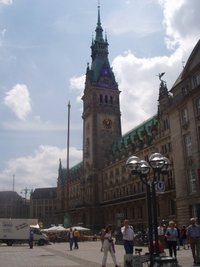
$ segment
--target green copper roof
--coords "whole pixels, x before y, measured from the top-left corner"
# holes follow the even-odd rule
[[[152,136],[151,129],[152,131],[152,126],[156,125],[157,121],[157,115],[154,115],[154,116],[145,121],[139,125],[135,127],[131,130],[123,135],[121,138],[113,142],[112,149],[114,151],[117,149],[115,148],[119,148],[122,143],[125,145],[129,144],[128,143],[128,139],[130,138],[132,142],[134,142],[137,135],[141,140],[142,138],[142,134],[146,132],[147,136],[151,137]]]
[[[70,168],[70,172],[75,172],[79,170],[83,167],[83,162],[81,162],[79,163],[74,166]]]

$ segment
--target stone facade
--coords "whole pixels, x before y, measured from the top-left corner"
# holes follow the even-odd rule
[[[32,193],[30,197],[30,218],[37,218],[39,223],[40,227],[45,228],[47,228],[51,226],[51,224],[58,224],[59,222],[59,218],[58,218],[56,213],[57,209],[57,191],[56,187],[51,187],[53,188],[36,188]]]
[[[185,223],[189,217],[196,215],[199,217],[199,214],[196,214],[198,205],[200,202],[199,187],[200,175],[199,171],[200,163],[199,145],[200,129],[200,119],[199,121],[200,108],[200,42],[198,42],[191,54],[183,71],[178,78],[171,90],[173,97],[173,102],[169,109],[171,136],[173,151],[174,172],[176,184],[176,195],[177,215],[178,219],[181,224]]]
[[[29,218],[29,212],[30,204],[29,200],[26,199],[17,194],[17,192],[11,191],[1,191],[0,194],[0,218]]]

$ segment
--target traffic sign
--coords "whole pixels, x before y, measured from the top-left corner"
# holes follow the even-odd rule
[[[157,192],[164,192],[165,190],[165,182],[163,181],[159,181],[157,184],[156,182],[155,189]]]

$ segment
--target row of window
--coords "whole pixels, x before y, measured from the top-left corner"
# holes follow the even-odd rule
[[[191,78],[191,88],[194,89],[198,86],[200,85],[200,73],[199,71],[195,73]],[[189,92],[190,90],[190,88],[189,84],[187,84],[182,88],[182,92],[185,97]]]
[[[119,214],[121,220],[121,217],[126,218],[131,218],[134,220],[144,220],[144,219],[146,216],[146,204],[145,202],[143,203],[136,201],[135,204],[132,205],[132,207],[128,207],[118,211],[114,210],[113,211],[109,210],[106,215],[107,220],[110,222],[116,221],[116,220]],[[171,216],[176,214],[176,204],[174,200],[172,199],[168,199],[167,205],[168,209],[168,214],[171,215]],[[157,212],[159,218],[160,216],[160,208],[158,203],[157,208]]]
[[[113,188],[114,184],[111,184],[108,179],[107,184],[109,184],[105,186],[104,191],[104,201],[106,201],[122,197],[126,196],[145,192],[145,185],[140,181],[122,186],[117,187]],[[170,190],[175,188],[175,183],[173,178],[172,177],[172,172],[171,170],[168,176],[164,176],[163,175],[162,180],[165,184],[165,190]]]
[[[101,94],[100,93],[99,100],[100,104],[106,103],[106,104],[110,103],[108,104],[113,104],[113,96],[104,95],[104,96]]]
[[[33,213],[45,213],[43,212],[48,213],[53,213],[51,212],[56,210],[56,206],[55,205],[53,206],[34,206],[32,209]]]
[[[189,121],[189,116],[187,107],[184,107],[181,111],[181,122],[182,126],[187,125],[188,125]],[[194,103],[195,111],[196,115],[199,116],[200,114],[200,98],[196,99]]]
[[[184,151],[184,153],[185,157],[188,162],[188,166],[191,166],[192,162],[193,150],[193,146],[192,137],[189,131],[183,135]],[[198,187],[197,180],[197,173],[191,168],[190,167],[187,174],[189,183],[189,189],[190,193],[195,193],[197,190],[197,185]],[[187,130],[189,125],[189,115],[187,107],[184,107],[180,112],[181,120],[181,124],[183,128],[183,129]],[[194,101],[194,111],[196,115],[196,116],[200,116],[200,98],[199,98]],[[198,73],[194,76],[193,77],[193,88],[199,85],[200,85],[200,73]],[[200,127],[198,127],[198,131],[199,137],[200,139]]]
[[[84,199],[90,201],[92,200],[92,189],[91,187],[87,188],[86,187],[84,193],[81,194],[79,187],[75,187],[71,189],[69,196],[70,201],[76,199]]]
[[[161,153],[164,155],[169,154],[172,150],[171,143],[169,143],[171,142],[167,143],[161,146]]]

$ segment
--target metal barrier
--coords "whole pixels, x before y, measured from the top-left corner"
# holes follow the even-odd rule
[[[124,257],[124,267],[143,267],[143,264],[146,263],[147,263],[147,267],[150,260],[150,258],[149,254],[139,255],[125,254]]]
[[[139,254],[138,255],[126,254],[124,256],[124,267],[144,267],[144,265],[145,263],[145,266],[149,266],[150,262],[150,257],[148,253],[143,255]],[[163,266],[170,267],[178,267],[178,263],[176,258],[174,258],[166,256],[162,256],[158,257],[155,257],[154,260],[154,267],[159,267]]]
[[[177,267],[178,265],[177,259],[175,258],[170,257],[166,256],[161,256],[163,257],[155,257],[154,260],[155,266],[164,266],[166,265],[172,267]]]

